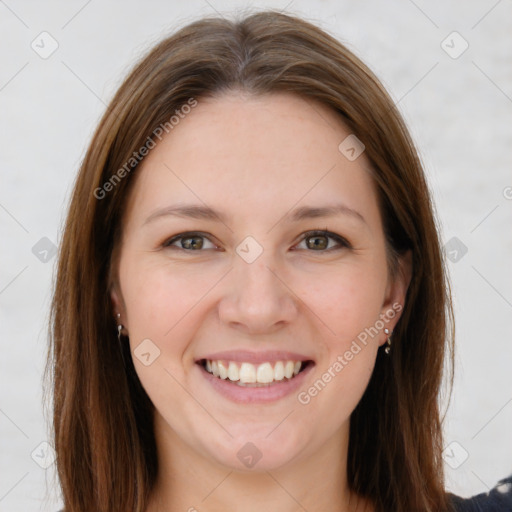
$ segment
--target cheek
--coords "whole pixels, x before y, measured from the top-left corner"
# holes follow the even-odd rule
[[[341,349],[364,329],[373,325],[378,318],[384,298],[386,282],[386,273],[376,261],[374,265],[352,264],[343,265],[338,268],[310,274],[302,273],[301,277],[297,277],[296,290],[300,291],[301,296],[312,311],[317,314],[319,318],[327,328],[326,333],[330,332],[330,345],[334,345]]]
[[[308,287],[303,283],[304,294],[308,307],[318,315],[326,329],[322,329],[325,334],[319,341],[323,346],[324,356],[317,369],[317,378],[311,387],[303,389],[298,401],[316,412],[310,416],[313,428],[315,414],[327,410],[331,411],[330,425],[333,429],[348,418],[364,393],[373,370],[380,337],[376,327],[385,293],[386,281],[385,266],[375,265],[351,265],[323,275],[315,275],[314,284]]]
[[[140,381],[157,409],[166,410],[170,402],[184,408],[191,398],[178,383],[183,381],[190,361],[187,361],[187,349],[197,327],[193,321],[195,308],[209,287],[209,280],[193,278],[189,273],[176,268],[170,269],[168,264],[127,258],[120,265],[120,278],[128,323],[129,340],[134,366]],[[142,357],[145,353],[149,353],[149,365]]]
[[[217,268],[203,269],[199,272],[191,270],[184,265],[170,265],[166,260],[154,261],[141,261],[134,258],[126,258],[120,265],[120,277],[128,322],[130,341],[133,346],[147,338],[153,340],[161,350],[175,355],[183,353],[189,340],[193,337],[194,331],[198,326],[193,321],[198,311],[197,307],[210,289],[216,284],[223,272]]]
[[[319,427],[322,431],[322,437],[327,438],[334,434],[342,425],[346,424],[354,410],[360,401],[366,389],[374,367],[376,350],[374,346],[369,345],[365,347],[361,345],[353,351],[349,349],[337,352],[328,365],[321,369],[317,377],[309,386],[301,391],[298,400],[303,410],[303,417],[313,431]],[[324,417],[322,425],[318,426],[318,417]],[[346,356],[351,353],[350,360]]]
[[[372,330],[379,317],[381,303],[376,299],[374,286],[365,285],[363,280],[356,284],[341,286],[331,282],[331,287],[324,288],[325,292],[317,302],[311,304],[311,309],[321,306],[323,300],[322,320],[332,332],[326,334],[321,340],[324,355],[317,366],[314,379],[305,387],[299,390],[297,398],[304,413],[302,417],[307,427],[313,432],[321,428],[321,438],[325,438],[335,434],[338,429],[347,422],[365,392],[374,368],[378,348],[379,335]],[[318,417],[324,417],[321,427],[318,425]]]

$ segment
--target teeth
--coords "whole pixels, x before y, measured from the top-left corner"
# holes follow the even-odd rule
[[[278,361],[275,365],[274,370],[274,379],[278,381],[283,380],[285,375],[284,372],[284,365],[282,361]]]
[[[220,360],[217,364],[218,366],[219,373],[219,377],[222,379],[226,379],[228,376],[228,370]]]
[[[228,379],[232,381],[238,381],[239,379],[239,369],[236,363],[232,362],[229,363],[228,374]]]
[[[254,365],[249,363],[242,363],[239,374],[239,378],[240,382],[245,383],[256,383],[256,369]]]
[[[293,374],[294,366],[294,362],[292,361],[287,361],[285,367],[284,366],[285,377],[287,378],[291,378]]]
[[[277,361],[273,367],[269,361],[258,365],[245,362],[240,364],[232,361],[216,361],[206,360],[205,365],[205,369],[210,373],[222,379],[237,382],[241,385],[248,384],[267,384],[285,379],[290,379],[299,373],[302,366],[302,361]]]
[[[257,371],[256,378],[257,382],[262,383],[268,383],[273,382],[274,378],[274,371],[270,363],[264,363],[259,365]]]

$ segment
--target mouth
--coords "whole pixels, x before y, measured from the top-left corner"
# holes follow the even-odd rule
[[[255,363],[247,361],[237,361],[226,359],[201,359],[196,362],[203,370],[219,380],[225,381],[241,387],[267,387],[291,381],[315,364],[312,360],[303,360],[285,359],[274,361],[264,361],[259,363]]]

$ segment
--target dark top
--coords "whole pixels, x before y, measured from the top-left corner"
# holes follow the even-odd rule
[[[452,501],[457,512],[512,512],[512,474],[508,477],[499,481],[497,485],[488,492],[479,494],[470,498],[464,499],[457,496],[451,495]]]
[[[488,492],[484,492],[470,498],[460,498],[451,494],[453,504],[457,512],[512,512],[512,474],[510,476],[501,480]]]
[[[487,493],[482,493],[470,498],[463,498],[450,494],[456,512],[512,512],[512,474],[508,477],[499,481],[497,485]],[[65,512],[63,510],[58,512]]]

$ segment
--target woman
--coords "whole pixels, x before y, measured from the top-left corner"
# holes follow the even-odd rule
[[[444,491],[438,394],[446,355],[452,366],[451,303],[430,198],[421,165],[404,124],[391,99],[368,68],[336,40],[309,23],[281,13],[263,12],[236,22],[208,18],[191,24],[156,46],[123,82],[95,133],[76,182],[62,242],[52,312],[52,343],[48,364],[54,383],[54,423],[58,470],[66,511],[260,510],[265,504],[275,510],[452,511],[453,499]]]

